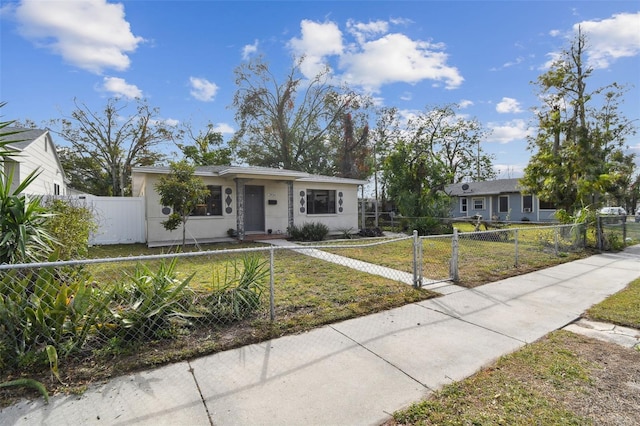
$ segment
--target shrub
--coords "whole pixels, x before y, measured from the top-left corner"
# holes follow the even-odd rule
[[[415,219],[412,224],[413,230],[417,230],[419,235],[434,235],[449,234],[453,232],[451,224],[442,223],[439,218],[431,217],[421,217]]]
[[[78,203],[75,203],[70,200],[50,199],[44,204],[52,215],[45,223],[45,227],[58,243],[56,244],[60,259],[65,260],[86,257],[88,250],[89,238],[91,233],[96,231],[97,228],[92,211],[88,208]]]
[[[204,304],[206,311],[205,315],[211,320],[218,322],[228,323],[241,320],[248,317],[259,308],[263,291],[265,286],[265,281],[269,273],[267,261],[261,261],[257,256],[245,256],[242,261],[242,268],[235,259],[231,264],[227,264],[223,275],[217,273],[212,278],[213,290],[211,294],[205,298]]]
[[[129,281],[120,286],[117,291],[117,305],[111,309],[117,335],[125,341],[137,340],[143,341],[166,337],[172,326],[171,318],[182,319],[190,316],[189,310],[193,299],[193,292],[187,287],[194,274],[183,280],[177,280],[175,271],[177,258],[173,258],[170,263],[162,262],[156,273],[144,264],[138,264],[133,275],[129,275]]]
[[[39,269],[37,276],[15,270],[4,273],[0,282],[0,338],[1,364],[8,367],[29,364],[52,357],[44,350],[50,347],[57,354],[64,357],[81,348],[96,325],[102,321],[107,312],[107,305],[111,295],[99,291],[88,284],[89,278],[85,272],[73,271],[62,273],[49,268]]]
[[[294,225],[289,227],[287,231],[290,237],[295,241],[321,241],[326,238],[329,232],[329,228],[325,224],[318,222],[311,223],[306,223],[299,227]]]
[[[27,176],[16,188],[12,190],[12,175],[6,176],[0,171],[0,263],[15,263],[40,261],[46,258],[52,251],[51,247],[55,239],[45,230],[45,223],[50,215],[42,205],[40,197],[30,197],[23,193],[38,175],[35,171]]]

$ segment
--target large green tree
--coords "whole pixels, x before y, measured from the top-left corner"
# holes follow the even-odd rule
[[[495,176],[491,162],[491,157],[483,151],[480,143],[486,133],[476,120],[471,120],[456,115],[456,105],[446,105],[432,108],[414,115],[401,129],[397,131],[397,120],[391,115],[394,111],[388,111],[382,121],[378,123],[374,134],[380,147],[384,150],[383,181],[387,197],[395,202],[403,215],[416,216],[438,216],[448,214],[448,205],[443,200],[442,191],[447,184],[459,182],[465,179],[485,180]],[[389,137],[398,137],[395,141]]]
[[[580,30],[569,47],[536,82],[542,104],[536,111],[538,122],[538,133],[530,138],[528,147],[533,154],[526,168],[521,184],[540,198],[553,204],[571,214],[585,206],[599,207],[606,198],[606,194],[623,185],[630,190],[628,185],[632,174],[633,157],[625,153],[625,138],[636,131],[631,122],[618,111],[625,89],[616,83],[589,91],[586,85],[594,70],[584,62],[587,48],[587,39]],[[619,193],[613,198],[624,199]]]
[[[232,159],[232,152],[230,148],[225,145],[222,133],[215,131],[212,123],[207,124],[206,130],[195,133],[190,123],[185,123],[179,132],[179,136],[184,139],[188,139],[189,143],[177,142],[176,144],[183,154],[185,159],[197,166],[220,165],[231,165]]]
[[[232,141],[232,146],[242,160],[251,165],[298,170],[311,173],[330,174],[335,170],[336,159],[329,140],[331,131],[342,124],[345,114],[356,112],[367,104],[367,100],[345,87],[338,87],[332,84],[330,70],[326,68],[311,79],[306,79],[301,70],[304,58],[295,61],[284,79],[279,79],[262,58],[258,57],[237,67],[235,71],[236,90],[233,103],[239,128]]]
[[[62,150],[62,159],[65,170],[70,176],[73,187],[97,195],[121,196],[130,194],[130,179],[132,167],[155,165],[163,160],[164,156],[158,149],[159,145],[172,139],[172,128],[159,119],[159,111],[149,106],[144,100],[136,99],[134,106],[130,109],[128,103],[120,99],[108,99],[103,111],[93,111],[85,104],[74,100],[76,108],[70,116],[53,121],[54,126],[59,127],[58,134],[72,145]]]

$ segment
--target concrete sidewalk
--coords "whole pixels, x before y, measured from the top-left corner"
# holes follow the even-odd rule
[[[288,425],[306,424],[375,425],[389,419],[392,412],[422,398],[447,383],[465,378],[496,359],[576,320],[585,309],[618,291],[640,276],[640,254],[632,250],[619,254],[602,254],[467,290],[456,291],[441,297],[316,329],[303,334],[285,337],[114,379],[106,384],[93,387],[80,396],[54,396],[48,406],[41,400],[23,402],[0,411],[0,425],[127,425],[136,424],[161,425]]]

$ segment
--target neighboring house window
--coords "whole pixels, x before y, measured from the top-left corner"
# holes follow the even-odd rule
[[[522,202],[523,212],[525,213],[529,213],[533,211],[533,196],[531,195],[523,195],[522,198]]]
[[[331,214],[336,213],[336,190],[307,190],[307,214]]]
[[[509,197],[507,196],[499,196],[499,210],[498,208],[499,213],[508,213],[509,207]]]
[[[466,213],[468,210],[468,202],[467,198],[461,198],[460,201],[460,210],[462,213]]]
[[[54,183],[54,195],[60,195],[60,185],[56,183]]]
[[[485,208],[485,198],[473,198],[473,209],[476,210],[484,210]]]
[[[209,190],[209,194],[206,198],[204,203],[196,206],[191,215],[194,216],[222,216],[222,186],[208,185],[207,188]]]
[[[555,203],[548,201],[539,200],[539,208],[542,210],[556,210],[557,208]]]

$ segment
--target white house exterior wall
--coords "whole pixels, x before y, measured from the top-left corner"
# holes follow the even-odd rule
[[[221,185],[224,199],[226,188],[232,188],[232,214],[226,214],[224,207],[222,216],[190,216],[186,225],[186,237],[188,241],[198,241],[202,242],[217,238],[226,237],[228,228],[236,229],[235,195],[236,189],[232,182],[224,179],[204,177],[202,182],[206,185]],[[173,243],[180,243],[182,239],[182,227],[172,231],[166,230],[162,224],[168,217],[169,213],[163,213],[164,206],[160,203],[160,195],[154,189],[161,175],[146,174],[146,190],[141,195],[145,197],[146,201],[147,240],[148,244]]]
[[[40,174],[27,189],[26,193],[37,195],[67,195],[66,186],[64,180],[64,175],[59,164],[53,143],[48,132],[47,132],[32,142],[13,158],[19,164],[14,173],[13,182],[14,187],[28,176],[33,170],[38,170]],[[59,193],[55,194],[55,185],[58,185]]]
[[[358,186],[335,183],[325,183],[309,181],[294,182],[293,201],[294,224],[298,226],[304,225],[304,223],[321,222],[329,227],[330,232],[335,233],[339,233],[344,230],[352,230],[357,233],[358,227]],[[308,190],[336,190],[336,203],[338,203],[335,214],[308,214],[306,210],[306,195]],[[338,204],[342,198],[342,205]],[[343,211],[339,212],[341,206]],[[342,192],[342,197],[338,196]],[[301,201],[304,201],[304,207]],[[304,208],[304,212],[300,210]]]

